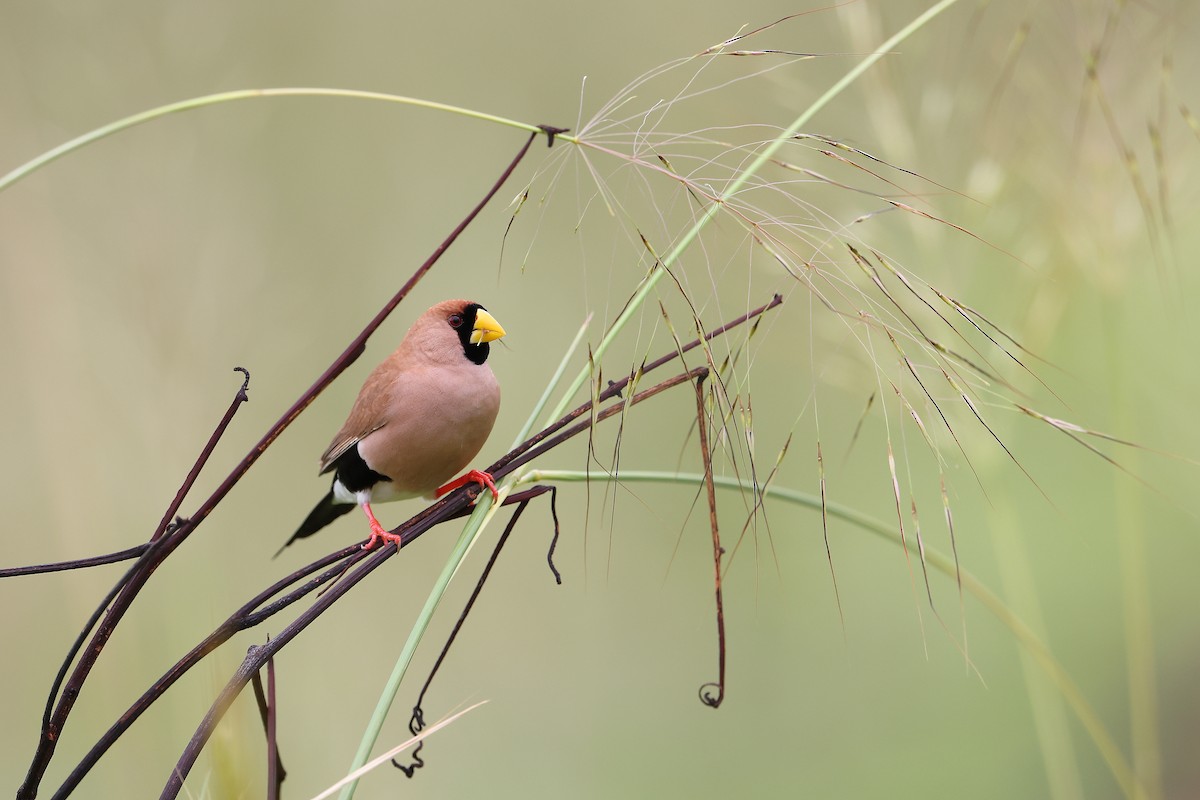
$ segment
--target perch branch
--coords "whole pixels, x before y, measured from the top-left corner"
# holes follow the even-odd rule
[[[314,399],[364,352],[366,341],[495,195],[528,151],[539,131],[531,134],[517,154],[484,196],[312,386],[284,413],[225,479],[190,519],[182,520],[143,554],[118,592],[66,685],[48,724],[43,730],[26,778],[17,795],[18,800],[33,800],[62,730],[86,679],[113,631],[153,572],[211,512],[273,442]]]
[[[389,543],[370,552],[365,562],[348,571],[342,579],[318,598],[312,605],[268,642],[252,649],[210,708],[181,755],[160,796],[164,800],[176,799],[187,776],[216,726],[253,675],[293,639],[346,593],[398,551],[396,544]],[[474,487],[464,487],[452,492],[391,532],[401,536],[401,547],[405,547],[429,530],[465,509],[475,493]],[[520,455],[509,454],[503,468],[499,462],[486,470],[496,478],[502,478],[524,464],[590,428],[593,422],[587,421],[570,427],[544,441],[537,447],[525,447]],[[667,379],[633,396],[627,405],[635,405],[679,384],[695,380],[708,372],[707,367],[698,367]],[[625,410],[627,404],[615,404],[603,409],[592,418],[599,422]]]

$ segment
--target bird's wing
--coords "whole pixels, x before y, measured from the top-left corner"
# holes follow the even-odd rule
[[[390,398],[401,370],[394,356],[379,365],[366,380],[346,421],[320,459],[320,473],[325,474],[333,469],[339,457],[368,435],[387,424]]]
[[[349,449],[371,433],[383,427],[385,423],[381,423],[359,434],[355,435],[345,435],[340,432],[322,456],[320,462],[321,466],[319,474],[326,474],[335,468],[339,458],[345,454]]]

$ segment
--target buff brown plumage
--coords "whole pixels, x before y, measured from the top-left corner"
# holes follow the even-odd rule
[[[469,482],[477,482],[495,491],[490,475],[475,470],[448,484],[480,452],[492,429],[500,406],[500,388],[487,361],[491,342],[505,336],[504,328],[480,304],[464,300],[449,300],[433,306],[415,321],[396,350],[367,377],[347,418],[320,459],[320,474],[334,473],[331,489],[284,546],[313,534],[357,505],[362,507],[372,529],[367,548],[379,540],[400,542],[378,523],[370,503],[441,494]]]

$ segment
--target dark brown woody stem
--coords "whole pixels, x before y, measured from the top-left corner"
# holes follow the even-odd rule
[[[709,447],[703,385],[705,376],[700,376],[695,383],[697,410],[697,421],[704,473],[713,546],[714,576],[719,667],[717,682],[703,684],[699,691],[700,699],[704,704],[713,708],[718,708],[724,699],[725,687],[726,645],[721,577],[721,561],[724,554],[720,541],[711,455]],[[715,696],[710,690],[715,687]]]
[[[237,696],[258,670],[335,602],[398,551],[396,545],[388,543],[371,552],[365,562],[348,571],[335,585],[320,596],[314,604],[262,646],[253,648],[213,704],[181,755],[160,796],[161,800],[171,800],[177,797],[186,778],[216,726]],[[451,493],[391,532],[401,536],[401,547],[406,546],[437,525],[451,518],[472,501],[471,487],[464,487]],[[698,367],[688,372],[677,375],[634,395],[629,402],[603,408],[594,418],[597,423],[674,386],[694,380],[708,372],[707,367]],[[487,471],[500,478],[537,456],[589,428],[591,422],[584,422],[571,427],[518,458],[510,460],[505,469],[493,468]]]
[[[163,546],[150,548],[142,557],[128,581],[115,598],[80,659],[41,737],[26,778],[17,795],[18,800],[33,800],[48,765],[63,727],[83,684],[113,631],[153,572],[211,512],[273,442],[320,393],[361,355],[368,339],[495,195],[528,151],[538,133],[531,135],[497,180],[483,197],[333,363],[276,422],[232,471],[192,517],[172,529],[154,544]]]

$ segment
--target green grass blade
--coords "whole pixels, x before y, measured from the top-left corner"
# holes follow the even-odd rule
[[[527,420],[513,442],[512,447],[516,447],[528,438],[542,412],[561,380],[572,357],[580,344],[592,318],[590,314],[580,328],[564,354],[556,370]]]
[[[111,122],[64,143],[28,161],[0,178],[0,191],[56,160],[92,143],[140,125],[178,113],[237,101],[277,97],[335,97],[395,103],[445,112],[532,132],[541,130],[538,126],[457,106],[411,97],[377,92],[331,88],[282,87],[275,88],[236,90],[197,97],[157,107]],[[557,138],[574,141],[573,137],[559,134]]]
[[[480,534],[495,515],[501,504],[493,504],[490,492],[483,491],[480,495],[474,511],[464,527],[450,556],[416,619],[372,714],[348,772],[353,773],[367,763],[414,654],[448,586]],[[344,787],[339,795],[340,800],[351,800],[357,787],[357,781],[352,781]],[[500,502],[507,496],[510,487],[502,484],[499,488]]]

